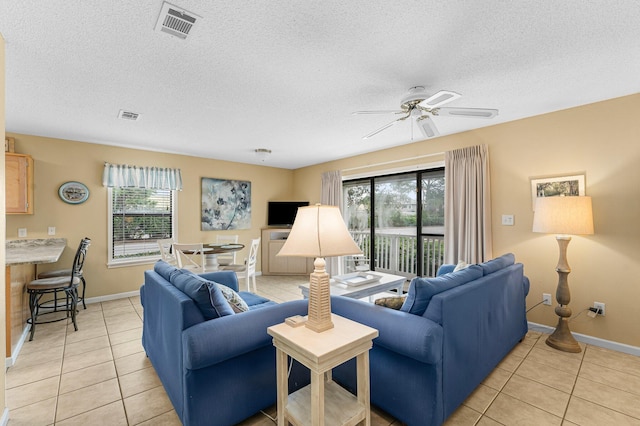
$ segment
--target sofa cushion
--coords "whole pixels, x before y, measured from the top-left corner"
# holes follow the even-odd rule
[[[485,262],[480,265],[483,272],[483,276],[490,274],[511,265],[515,264],[515,256],[511,253],[509,253]]]
[[[154,265],[154,271],[164,278],[165,280],[170,282],[171,275],[180,270],[172,265],[171,265],[163,260],[158,260]]]
[[[432,297],[436,294],[479,278],[483,276],[481,267],[477,265],[472,265],[467,268],[433,278],[415,278],[411,280],[407,297],[400,310],[417,315],[423,315]]]
[[[269,304],[270,300],[268,299],[253,293],[245,291],[241,291],[237,293],[246,303],[250,310],[265,304]]]

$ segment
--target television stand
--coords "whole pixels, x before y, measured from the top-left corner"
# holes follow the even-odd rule
[[[262,275],[305,275],[313,272],[313,259],[300,257],[276,256],[288,238],[291,228],[280,227],[282,228],[271,227],[262,229]]]

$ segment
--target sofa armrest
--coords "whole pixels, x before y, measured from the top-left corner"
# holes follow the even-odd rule
[[[233,271],[221,271],[209,272],[203,273],[198,275],[203,278],[210,281],[214,281],[217,283],[222,284],[232,289],[237,292],[239,290],[239,286],[237,278],[237,274]]]
[[[334,313],[379,330],[379,335],[374,341],[374,345],[378,345],[421,362],[432,364],[439,362],[442,355],[443,330],[441,326],[424,317],[384,307],[345,297],[333,296],[331,302]]]
[[[308,300],[296,300],[219,318],[211,320],[195,325],[184,331],[182,336],[183,352],[183,361],[186,369],[194,370],[204,368],[216,364],[262,347],[272,345],[272,338],[267,332],[268,327],[284,322],[287,317],[307,314]]]

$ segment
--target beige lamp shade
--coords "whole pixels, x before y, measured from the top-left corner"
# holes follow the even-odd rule
[[[579,235],[586,235],[594,233],[591,197],[583,196],[558,196],[556,197],[540,197],[536,199],[533,227],[533,232],[556,234]]]
[[[318,204],[317,205],[299,208],[290,234],[277,256],[290,256],[319,258],[357,254],[362,254],[362,252],[351,236],[338,207]]]

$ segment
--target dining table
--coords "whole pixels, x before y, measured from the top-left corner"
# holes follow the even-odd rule
[[[239,243],[228,243],[224,244],[216,243],[203,243],[203,249],[205,256],[205,267],[207,271],[214,271],[218,270],[221,265],[218,262],[217,255],[223,253],[229,253],[238,251],[243,250],[245,246]]]

